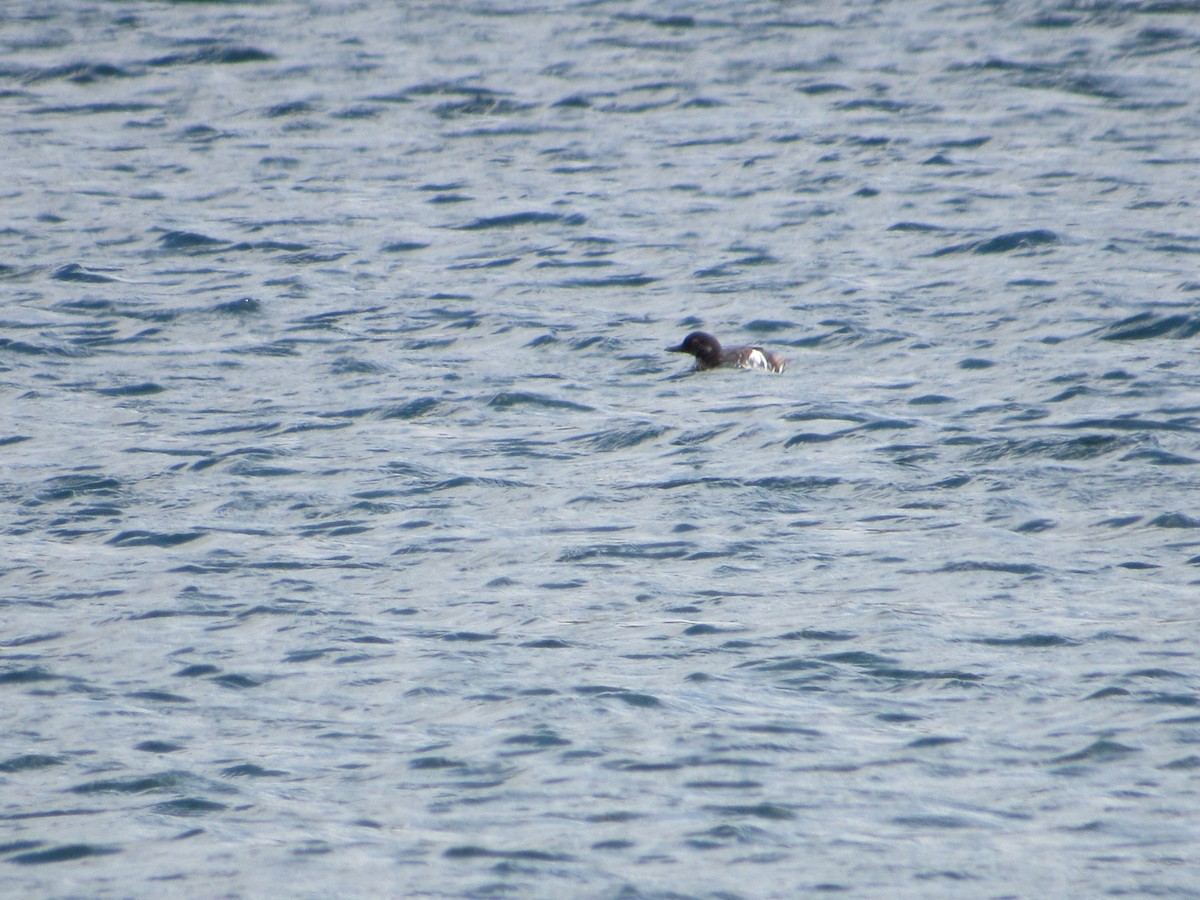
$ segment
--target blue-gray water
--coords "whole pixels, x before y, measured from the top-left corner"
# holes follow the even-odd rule
[[[1200,6],[1193,2],[407,3],[21,3],[0,11],[0,535],[0,886],[10,896],[796,897],[1200,896],[1200,396]],[[789,371],[687,373],[687,359],[662,351],[696,327],[784,352]]]

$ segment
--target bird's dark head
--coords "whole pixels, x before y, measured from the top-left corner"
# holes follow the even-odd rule
[[[679,352],[691,354],[697,358],[699,368],[711,368],[720,365],[721,348],[717,338],[705,332],[694,332],[687,335],[679,346],[666,348],[671,352]]]

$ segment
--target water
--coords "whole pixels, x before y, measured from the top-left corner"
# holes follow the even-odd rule
[[[317,896],[880,897],[1200,896],[1200,668],[1197,657],[1200,206],[1200,7],[1193,3],[390,4],[28,4],[0,12],[4,228],[0,232],[0,488],[4,555],[0,575],[0,882],[11,896]],[[697,327],[787,354],[790,371],[696,373],[663,349]]]

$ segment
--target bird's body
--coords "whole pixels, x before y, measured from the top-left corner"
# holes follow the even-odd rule
[[[688,353],[696,357],[696,371],[724,367],[729,367],[753,369],[763,369],[770,372],[779,373],[784,371],[787,361],[781,356],[756,346],[743,346],[723,348],[715,337],[704,332],[693,332],[687,336],[679,346],[666,348],[671,352],[679,352]]]

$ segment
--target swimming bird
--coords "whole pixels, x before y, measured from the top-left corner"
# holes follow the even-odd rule
[[[694,332],[687,335],[679,346],[666,348],[670,352],[688,353],[696,357],[696,371],[722,367],[732,367],[752,369],[764,369],[770,372],[783,373],[787,363],[786,358],[756,346],[743,346],[723,348],[715,337],[705,332]]]

